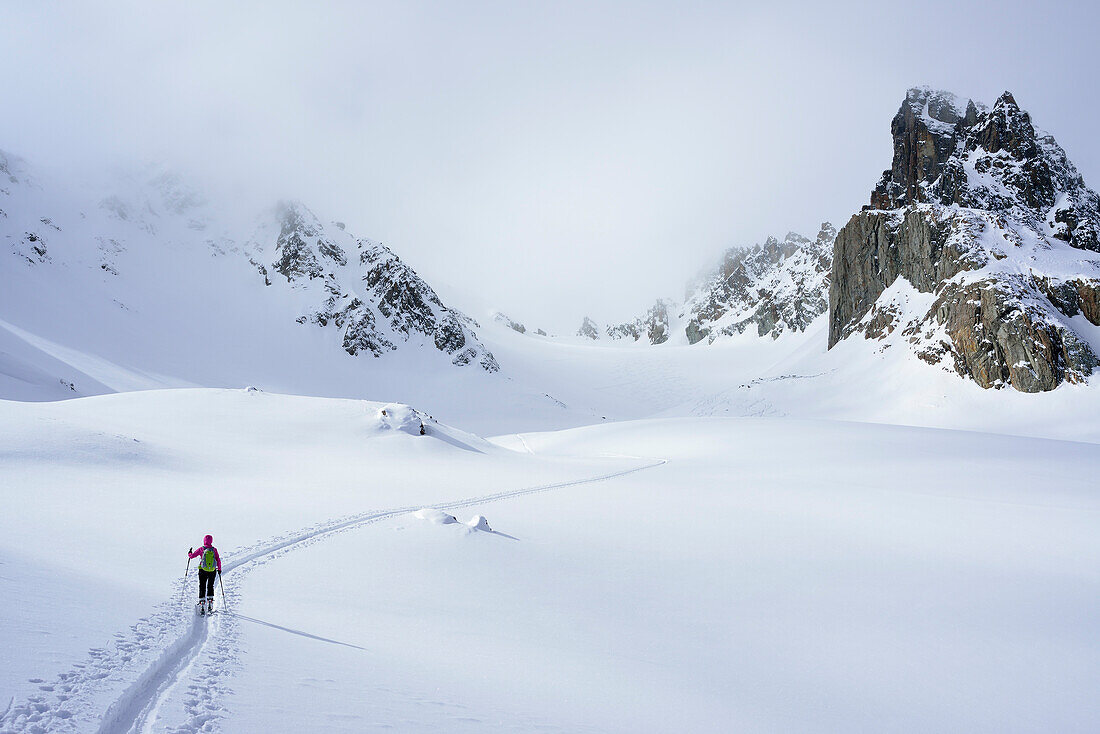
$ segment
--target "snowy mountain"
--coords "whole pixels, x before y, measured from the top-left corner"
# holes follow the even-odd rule
[[[891,126],[894,142],[893,164],[871,194],[871,204],[854,216],[837,235],[829,297],[829,348],[857,333],[871,340],[884,340],[896,330],[919,358],[969,377],[984,388],[1011,386],[1025,393],[1052,390],[1063,382],[1084,382],[1098,365],[1100,308],[1100,203],[1053,137],[1038,130],[1008,91],[990,108],[927,88],[910,89]]]
[[[871,202],[839,232],[826,222],[814,240],[792,233],[750,248],[730,248],[715,269],[690,286],[683,305],[660,301],[643,316],[604,328],[587,316],[576,334],[589,340],[612,339],[659,344],[670,339],[712,343],[750,331],[760,336],[805,332],[815,319],[829,312],[829,348],[856,333],[889,347],[900,341],[924,362],[938,364],[987,388],[1010,385],[1024,392],[1049,391],[1063,382],[1084,382],[1100,362],[1100,197],[1087,186],[1054,137],[1037,129],[1007,91],[991,108],[928,88],[911,88],[891,126],[894,142],[893,164],[871,194]]]
[[[340,222],[327,231],[314,214],[299,202],[280,202],[272,216],[265,219],[243,248],[267,285],[271,285],[268,267],[283,278],[288,288],[312,292],[317,304],[296,321],[339,330],[344,351],[353,356],[366,352],[376,357],[397,349],[399,343],[414,341],[428,343],[451,357],[454,365],[463,366],[476,363],[491,373],[500,369],[494,357],[478,340],[473,330],[478,324],[460,312],[446,307],[432,288],[383,244],[351,236]]]
[[[812,321],[827,310],[827,295],[836,229],[826,221],[813,241],[794,232],[788,233],[782,242],[773,237],[751,248],[732,248],[726,252],[719,267],[693,288],[684,306],[685,330],[689,343],[693,344],[705,339],[710,343],[721,337],[742,333],[753,327],[759,336],[770,335],[773,339],[789,331],[805,331]]]
[[[804,332],[813,321],[827,310],[829,277],[836,229],[826,221],[814,241],[790,231],[782,241],[770,236],[762,245],[729,248],[715,268],[687,286],[687,295],[682,304],[660,298],[643,316],[602,329],[587,316],[576,334],[591,340],[602,339],[644,341],[654,345],[665,343],[672,337],[693,345],[706,339],[707,344],[751,330],[760,336],[778,337],[787,332]]]
[[[433,288],[385,245],[351,235],[341,223],[325,224],[302,203],[284,202],[249,221],[223,202],[212,202],[172,174],[152,168],[112,179],[107,187],[78,186],[36,170],[17,157],[0,152],[0,268],[6,288],[0,290],[0,398],[51,399],[131,389],[201,385],[230,386],[265,381],[270,387],[328,394],[355,394],[374,360],[398,353],[432,365],[473,366],[489,374],[500,369],[492,353],[477,337],[478,323],[444,304]]]

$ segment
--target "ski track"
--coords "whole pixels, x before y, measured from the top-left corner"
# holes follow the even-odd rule
[[[129,632],[117,632],[109,645],[89,649],[89,657],[61,674],[51,683],[32,678],[41,691],[24,701],[10,704],[0,719],[0,734],[95,731],[99,734],[143,734],[154,731],[190,734],[215,731],[226,710],[217,703],[228,690],[227,680],[239,664],[239,623],[232,613],[202,618],[194,613],[193,599],[188,593],[194,577],[180,580],[170,599],[158,606],[153,613],[129,626]],[[656,459],[632,468],[586,478],[498,492],[450,502],[421,504],[394,509],[371,511],[321,523],[236,550],[223,564],[225,583],[227,596],[237,599],[242,581],[249,571],[294,550],[310,545],[334,534],[368,525],[429,506],[444,510],[453,510],[542,492],[615,479],[666,464],[668,459]],[[182,698],[186,720],[176,727],[155,729],[161,708],[180,683],[189,682]],[[201,654],[207,658],[201,666],[192,665]],[[220,593],[216,593],[217,604],[225,604]]]

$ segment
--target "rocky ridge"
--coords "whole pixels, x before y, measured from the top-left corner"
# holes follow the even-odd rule
[[[1063,382],[1084,382],[1100,362],[1082,331],[1100,324],[1100,203],[1052,136],[1038,130],[1008,91],[990,108],[935,89],[911,88],[891,125],[894,142],[893,162],[871,194],[871,202],[836,235],[829,299],[830,348],[854,333],[883,340],[897,332],[922,360],[944,365],[987,388],[1010,386],[1027,393],[1053,389]],[[898,287],[883,295],[900,278],[925,298],[897,300]]]
[[[576,334],[594,340],[604,337],[660,344],[680,335],[690,344],[710,343],[751,330],[774,339],[785,333],[805,331],[812,322],[827,311],[829,278],[836,229],[826,221],[813,241],[792,231],[781,241],[774,237],[752,247],[737,247],[726,250],[718,266],[687,286],[685,300],[680,303],[660,298],[643,316],[602,329],[587,316]]]
[[[476,364],[491,373],[500,370],[494,356],[481,343],[473,330],[479,325],[461,312],[446,307],[432,288],[386,246],[370,240],[354,238],[339,222],[326,229],[312,212],[299,202],[285,202],[278,204],[273,221],[263,222],[243,248],[269,286],[275,273],[292,289],[314,292],[317,303],[297,321],[342,331],[342,348],[352,356],[367,353],[377,357],[397,349],[399,343],[419,340],[452,357],[452,363],[458,366]]]
[[[721,264],[694,289],[683,307],[687,320],[685,331],[690,344],[706,339],[710,343],[721,337],[739,334],[752,327],[760,335],[775,338],[788,331],[805,331],[811,322],[827,310],[829,277],[836,230],[830,223],[824,222],[814,241],[790,231],[782,242],[771,236],[763,244],[748,248],[732,248],[724,254]]]
[[[250,272],[257,274],[264,286],[287,291],[286,300],[301,307],[297,322],[340,331],[339,344],[347,354],[380,356],[413,342],[439,350],[456,366],[477,365],[490,373],[500,370],[495,358],[476,336],[477,322],[444,304],[428,283],[383,244],[352,236],[341,222],[324,225],[300,202],[282,202],[259,218],[250,236],[240,237],[241,227],[227,225],[217,213],[216,206],[174,174],[152,167],[113,179],[109,195],[75,195],[48,179],[39,182],[23,160],[0,151],[0,256],[13,256],[2,267],[57,268],[69,278],[81,279],[109,300],[114,292],[132,292],[137,280],[149,279],[151,262],[170,267],[176,252],[187,251],[190,258],[217,257],[242,263],[242,285]],[[120,309],[132,306],[115,300]]]

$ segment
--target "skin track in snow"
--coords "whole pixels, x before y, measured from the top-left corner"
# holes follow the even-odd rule
[[[208,622],[181,609],[174,599],[164,603],[158,613],[135,624],[132,639],[119,639],[112,647],[94,650],[91,659],[58,677],[58,689],[65,692],[51,698],[44,693],[14,707],[0,721],[0,733],[43,726],[42,731],[76,731],[97,718],[94,710],[75,711],[71,698],[131,662],[139,650],[141,658],[154,658],[121,695],[109,704],[96,730],[99,734],[123,734],[151,731],[163,703],[180,683],[190,680],[185,704],[187,719],[178,732],[197,732],[220,716],[222,710],[217,700],[225,689],[225,681],[239,652],[235,645],[237,625],[233,615],[223,615]],[[335,521],[237,551],[222,564],[229,577],[228,595],[236,595],[246,572],[297,548],[303,547],[337,533],[416,511],[420,505],[367,513]],[[585,484],[611,480],[665,464],[666,460],[655,460],[631,468],[587,478],[503,491],[435,505],[442,509],[457,509]],[[187,676],[187,669],[212,638],[216,649],[210,654],[220,664],[203,667],[193,679]],[[172,631],[182,629],[182,634],[172,640]]]

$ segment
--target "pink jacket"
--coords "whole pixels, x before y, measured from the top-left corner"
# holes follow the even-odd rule
[[[221,563],[220,556],[216,548],[212,544],[212,536],[207,534],[204,538],[202,547],[199,548],[189,553],[189,557],[192,558],[200,557],[204,552],[207,549],[213,550],[217,566],[217,571],[221,573]]]

